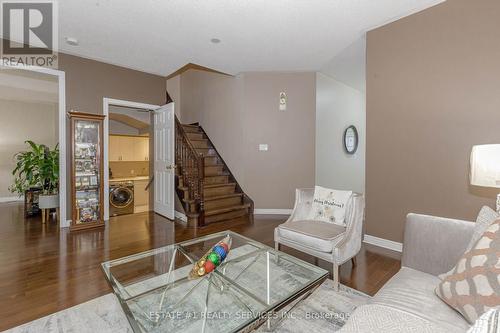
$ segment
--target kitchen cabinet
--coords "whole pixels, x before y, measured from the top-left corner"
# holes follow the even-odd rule
[[[119,161],[149,161],[149,137],[138,136],[110,135],[109,138],[109,160],[114,162]]]
[[[109,161],[119,161],[121,157],[120,152],[121,154],[120,143],[120,138],[122,137],[118,136],[110,135],[109,138]]]
[[[148,161],[149,159],[149,138],[145,137],[138,137],[140,138],[135,138],[133,145],[134,145],[134,159],[137,161]]]

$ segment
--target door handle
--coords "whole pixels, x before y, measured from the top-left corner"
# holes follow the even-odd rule
[[[169,170],[175,169],[177,166],[174,164],[166,166],[166,169]]]

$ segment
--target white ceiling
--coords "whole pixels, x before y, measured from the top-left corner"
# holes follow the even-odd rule
[[[247,71],[285,71],[319,70],[340,52],[362,36],[367,31],[444,1],[441,0],[229,0],[59,0],[59,47],[61,51],[165,76],[175,71],[188,63],[193,63],[231,74]],[[67,36],[79,39],[79,46],[69,46],[63,41]],[[210,38],[220,38],[221,44],[211,44]]]

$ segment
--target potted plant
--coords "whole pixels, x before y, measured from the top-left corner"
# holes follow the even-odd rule
[[[59,181],[59,149],[57,144],[53,150],[42,144],[37,144],[29,140],[24,142],[30,146],[29,150],[17,153],[14,157],[16,162],[16,166],[12,173],[14,176],[14,184],[8,188],[13,193],[17,193],[21,196],[32,187],[38,187],[42,188],[42,192],[39,197],[39,208],[44,209],[56,208],[59,207],[58,185]]]

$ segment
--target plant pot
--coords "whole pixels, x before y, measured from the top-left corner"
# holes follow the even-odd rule
[[[40,209],[46,209],[55,208],[59,207],[59,196],[58,194],[48,195],[44,195],[40,194],[39,197],[39,201],[38,205]]]

